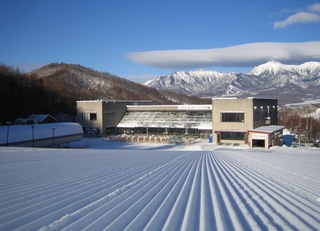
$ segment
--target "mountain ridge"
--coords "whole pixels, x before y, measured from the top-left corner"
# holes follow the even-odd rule
[[[268,97],[274,97],[278,98],[280,102],[285,103],[300,102],[301,98],[320,97],[320,62],[307,62],[300,65],[288,65],[275,61],[271,61],[257,66],[247,73],[237,73],[233,72],[221,73],[216,71],[204,70],[185,72],[181,71],[170,74],[166,76],[161,76],[155,79],[144,82],[144,85],[158,89],[162,89],[202,97],[232,97],[236,96],[241,97],[255,96]]]
[[[156,104],[177,104],[207,103],[208,100],[190,96],[182,95],[178,93],[170,92],[163,90],[160,91],[120,77],[106,72],[100,72],[93,69],[76,64],[52,63],[30,72],[29,75],[34,75],[43,80],[48,85],[55,88],[58,92],[60,89],[64,89],[72,94],[76,100],[100,99],[129,100],[151,100]]]

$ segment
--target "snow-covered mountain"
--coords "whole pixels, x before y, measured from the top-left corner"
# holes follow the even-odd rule
[[[286,65],[276,61],[270,61],[266,63],[253,68],[250,74],[258,76],[263,74],[265,75],[274,76],[282,74],[286,74],[291,73],[301,75],[319,75],[320,69],[320,63],[318,62],[307,62],[303,64],[299,65]]]
[[[299,65],[286,65],[273,60],[264,64],[255,67],[248,73],[221,73],[214,71],[203,70],[187,72],[175,72],[167,76],[162,76],[155,79],[144,82],[144,85],[158,89],[162,89],[203,97],[226,96],[250,96],[275,97],[284,103],[291,102],[300,102],[301,98],[320,97],[320,62],[309,62]]]

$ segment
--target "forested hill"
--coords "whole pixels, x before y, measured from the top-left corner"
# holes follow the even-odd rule
[[[60,111],[63,114],[70,115],[74,114],[75,105],[73,97],[69,96],[62,91],[56,91],[45,83],[44,79],[39,79],[34,75],[30,75],[22,74],[20,71],[7,66],[1,65],[0,69],[0,125],[4,124],[8,121],[13,122],[18,118],[24,118],[31,114],[36,113],[58,115]]]
[[[0,106],[0,123],[4,123],[7,121],[13,121],[19,117],[24,117],[34,113],[46,113],[51,114],[61,120],[69,120],[75,115],[76,109],[76,100],[104,99],[127,100],[152,100],[154,104],[209,104],[211,100],[164,91],[160,91],[119,77],[105,72],[100,72],[78,65],[59,63],[50,64],[26,74],[21,73],[19,70],[3,65],[0,66],[0,95],[1,99]]]

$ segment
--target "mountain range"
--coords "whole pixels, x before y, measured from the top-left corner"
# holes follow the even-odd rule
[[[278,98],[280,104],[300,102],[307,98],[320,98],[320,62],[307,62],[300,65],[286,65],[276,61],[270,61],[266,63],[255,67],[248,73],[236,73],[232,72],[226,73],[220,73],[216,71],[202,70],[186,72],[181,71],[165,76],[161,76],[155,79],[147,81],[141,84],[161,90],[167,90],[194,96],[205,97],[250,97],[248,96]]]

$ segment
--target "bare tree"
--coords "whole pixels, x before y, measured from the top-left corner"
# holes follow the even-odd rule
[[[312,105],[308,105],[300,108],[287,108],[280,110],[279,115],[279,124],[284,125],[291,133],[296,135],[298,140],[297,140],[299,144],[302,142],[306,144],[310,144],[310,143],[314,142],[320,138],[320,123],[319,119],[315,118],[312,116],[317,108],[317,107]]]

